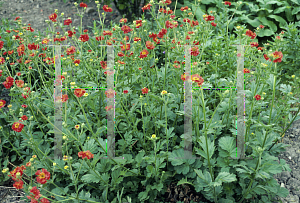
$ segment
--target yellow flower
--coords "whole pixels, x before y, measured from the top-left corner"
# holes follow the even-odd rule
[[[140,95],[140,99],[141,98],[144,96]]]
[[[267,93],[264,92],[261,94],[265,95]]]
[[[162,95],[167,94],[167,91],[163,90],[161,93]]]
[[[31,157],[30,162],[33,162],[35,160],[32,158]]]
[[[68,160],[68,156],[64,155],[63,158],[64,161]]]
[[[68,169],[68,166],[64,166],[64,169]]]
[[[87,137],[87,139],[90,139],[90,137]]]
[[[63,60],[66,60],[66,58],[63,58]]]
[[[293,78],[295,78],[295,75],[290,76]]]
[[[290,94],[293,94],[291,91]]]
[[[75,128],[78,129],[79,129],[80,126],[79,125],[75,125]]]
[[[240,26],[235,27],[238,29],[239,29],[242,27]]]
[[[37,156],[35,155],[33,155],[32,158],[37,158]]]
[[[153,133],[152,138],[156,138],[156,135],[154,134]]]
[[[66,140],[67,138],[67,136],[63,136],[63,140]]]
[[[53,165],[54,166],[58,165],[54,162]]]
[[[94,59],[90,59],[91,63],[93,60]]]
[[[84,93],[85,98],[87,95],[88,97],[88,93]]]
[[[22,31],[21,33],[20,31],[19,35],[23,35]]]
[[[67,75],[67,72],[63,72],[62,75]]]
[[[78,62],[77,64],[76,62],[75,66],[79,66]]]
[[[7,168],[5,169],[4,170],[3,168],[2,173],[6,173],[9,169]]]
[[[12,107],[11,103],[10,105],[6,106],[9,108]]]
[[[71,82],[70,85],[75,85],[76,83],[75,82]]]
[[[11,58],[7,57],[6,56],[6,60],[9,60]]]

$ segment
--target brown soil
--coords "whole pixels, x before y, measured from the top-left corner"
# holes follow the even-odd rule
[[[53,29],[53,24],[51,21],[51,28],[44,20],[49,20],[49,16],[54,13],[55,9],[58,9],[58,22],[62,23],[61,13],[64,13],[63,20],[65,20],[71,17],[72,21],[71,27],[75,27],[75,31],[80,33],[79,26],[81,25],[81,21],[80,16],[76,15],[78,11],[83,12],[83,8],[74,5],[74,1],[67,0],[65,4],[62,0],[2,0],[1,5],[0,15],[1,19],[6,19],[13,21],[18,16],[22,17],[22,24],[28,26],[28,23],[30,23],[32,28],[37,32],[41,32],[42,36],[46,36],[46,32],[47,28],[49,31]],[[82,25],[83,29],[81,30],[87,29],[90,37],[94,37],[93,26],[94,21],[100,21],[97,5],[94,1],[90,1],[90,3],[85,3],[89,6],[86,8],[94,8],[94,11],[87,13],[85,12],[83,16]],[[113,12],[107,14],[105,19],[104,28],[109,28],[111,22],[118,23],[122,17],[117,10],[114,4],[112,3]],[[55,32],[59,32],[62,34],[71,29],[68,27],[64,32],[58,25],[55,29]],[[103,4],[101,4],[100,11],[100,16],[103,11],[102,8]],[[99,27],[101,23],[96,22],[97,27]],[[101,17],[101,21],[103,21],[102,16]],[[3,24],[0,22],[0,26]]]

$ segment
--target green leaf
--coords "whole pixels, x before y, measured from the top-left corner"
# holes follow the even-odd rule
[[[283,187],[281,187],[278,185],[279,186],[278,190],[276,194],[280,196],[281,197],[287,197],[289,193],[289,190]]]
[[[273,13],[275,14],[280,13],[284,11],[285,11],[286,7],[282,7],[275,9]]]
[[[124,10],[125,6],[124,4],[117,4],[119,9],[122,10]]]
[[[292,11],[292,15],[298,14],[299,10],[300,12],[300,7],[295,7]]]
[[[233,137],[225,136],[227,137],[223,137],[219,139],[219,145],[222,149],[227,151],[228,153],[229,151],[229,156],[231,157],[235,156],[236,150],[236,141]]]
[[[184,184],[188,184],[193,185],[193,183],[187,181],[187,176],[186,178],[182,178],[177,184],[177,186],[180,185]]]
[[[264,29],[260,30],[261,31],[257,34],[259,37],[270,36],[271,36],[275,34],[272,30],[268,29]]]
[[[211,142],[209,138],[206,139],[208,139],[207,141],[208,145],[206,147],[206,143],[205,136],[201,136],[199,139],[201,140],[199,141],[198,142],[202,148],[204,150],[198,149],[197,150],[198,154],[199,154],[205,158],[206,159],[211,158],[214,153],[215,148],[214,143],[214,141]],[[208,152],[210,154],[207,154],[207,150]]]
[[[145,200],[147,200],[149,198],[148,193],[147,191],[143,192],[140,192],[138,195],[138,197],[140,201]]]
[[[276,32],[277,31],[277,27],[276,24],[271,21],[267,20],[267,18],[265,17],[257,17],[257,19],[258,19],[265,25],[270,27],[272,31]]]
[[[232,182],[237,180],[236,177],[236,175],[235,174],[231,174],[227,172],[220,172],[215,180],[215,182],[220,182],[220,183],[224,182],[227,183]]]
[[[282,27],[286,27],[289,25],[287,23],[282,17],[274,15],[269,15],[268,17],[272,18],[279,22],[279,24],[280,22],[279,27],[284,28]]]
[[[269,1],[265,4],[278,4],[276,5],[280,6],[284,3],[282,3],[278,1]]]

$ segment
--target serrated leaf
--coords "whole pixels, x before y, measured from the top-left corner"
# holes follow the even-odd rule
[[[193,185],[193,183],[187,181],[187,176],[186,178],[182,178],[177,184],[177,185],[188,184]]]
[[[215,180],[215,182],[219,182],[220,180],[221,184],[223,182],[227,183],[232,182],[237,180],[235,175],[233,174],[231,174],[227,172],[220,172]]]

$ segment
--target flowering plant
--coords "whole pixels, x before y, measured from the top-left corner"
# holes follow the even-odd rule
[[[13,97],[8,112],[2,111],[7,102],[0,100],[0,117],[10,123],[9,133],[3,132],[4,147],[13,149],[24,164],[10,172],[15,182],[14,187],[24,189],[30,202],[55,202],[68,201],[107,202],[126,201],[141,202],[145,201],[154,202],[162,196],[167,190],[165,183],[174,178],[180,184],[190,184],[209,201],[235,200],[241,202],[257,195],[286,196],[288,191],[277,185],[272,175],[281,172],[283,168],[290,170],[285,163],[276,164],[271,160],[288,145],[281,143],[273,147],[276,142],[290,126],[296,117],[283,120],[282,116],[290,113],[290,106],[280,97],[283,93],[295,104],[294,94],[286,94],[293,89],[288,85],[281,85],[279,90],[277,64],[284,60],[284,53],[277,51],[265,50],[256,43],[256,33],[245,29],[244,25],[234,30],[238,37],[232,35],[220,45],[219,38],[226,37],[224,33],[217,33],[217,37],[212,34],[218,25],[226,23],[217,15],[204,15],[201,22],[195,21],[188,7],[181,8],[185,13],[177,20],[168,6],[172,0],[158,2],[160,9],[158,17],[153,16],[155,3],[150,3],[141,9],[145,12],[150,12],[157,25],[153,31],[147,34],[150,24],[143,18],[125,25],[126,19],[120,19],[121,26],[115,25],[109,30],[94,26],[95,38],[90,38],[86,30],[76,33],[71,27],[72,19],[67,19],[61,24],[56,12],[48,16],[54,27],[70,28],[63,37],[51,30],[52,36],[34,37],[32,27],[22,27],[20,18],[16,18],[19,28],[7,30],[0,43],[1,53],[0,62],[2,83]],[[245,56],[252,58],[245,63],[245,68],[257,64],[254,75],[256,82],[249,82],[251,75],[249,68],[244,69],[245,79],[246,109],[249,114],[245,122],[246,126],[245,141],[252,149],[246,150],[246,155],[254,157],[252,161],[246,160],[242,166],[235,160],[226,160],[235,155],[235,110],[234,99],[237,93],[232,90],[220,94],[222,90],[204,91],[205,87],[234,87],[236,80],[236,59],[241,56],[230,44],[250,44],[245,51]],[[58,75],[64,86],[72,85],[62,96],[63,115],[62,119],[63,159],[51,159],[54,128],[52,116],[53,108],[53,78],[46,82],[36,61],[48,63],[48,67],[44,66],[51,76],[55,74],[54,61],[58,59],[47,48],[48,41],[58,44],[71,39],[75,42],[61,55],[63,74]],[[201,156],[202,160],[193,160],[175,159],[182,156],[185,146],[183,133],[184,123],[184,86],[188,81],[192,82],[195,103],[192,118],[194,125],[192,130],[194,146],[192,154]],[[116,140],[115,157],[123,157],[123,159],[115,159],[109,155],[106,146],[106,114],[115,113]],[[185,45],[192,46],[188,51],[193,63],[192,76],[185,73],[185,58],[183,54]],[[115,64],[109,64],[106,47],[97,45],[114,45]],[[115,74],[115,89],[100,89],[107,84],[105,78],[113,73]],[[35,77],[33,85],[30,78],[33,70],[40,74],[40,85]],[[165,64],[158,64],[156,55],[162,55],[164,50]],[[115,106],[105,104],[106,98],[115,98]],[[103,12],[112,12],[111,8],[104,4]],[[84,88],[86,85],[100,88],[92,91]],[[4,162],[4,173],[9,162],[7,158]],[[77,75],[71,78],[69,74],[73,69]],[[108,68],[113,65],[117,66],[112,73]],[[264,111],[260,109],[267,104],[271,106]],[[82,2],[78,5],[85,9],[87,5]],[[26,174],[36,174],[36,179],[30,177]],[[120,189],[124,195],[126,199],[119,196]],[[17,43],[9,43],[12,38]],[[32,159],[28,154],[36,154]],[[215,142],[219,148],[215,151]],[[258,186],[264,190],[255,190]],[[262,91],[266,92],[263,100]],[[3,58],[8,54],[10,59]],[[17,160],[15,155],[11,161]],[[17,135],[20,140],[15,142]],[[275,97],[280,101],[274,102]]]

